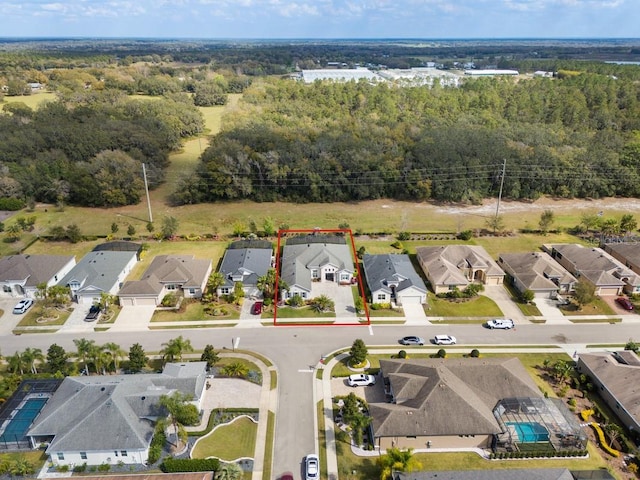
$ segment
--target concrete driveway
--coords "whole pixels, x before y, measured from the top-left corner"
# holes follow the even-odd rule
[[[406,319],[405,324],[408,325],[426,325],[428,324],[426,315],[422,304],[416,304],[409,303],[401,305]]]
[[[492,286],[486,286],[482,294],[493,300],[501,310],[504,317],[513,319],[515,323],[524,323],[526,320],[525,316],[513,301],[509,293],[503,285],[494,285]]]
[[[332,299],[335,303],[336,323],[352,323],[357,321],[357,313],[353,301],[351,286],[347,285],[340,285],[334,282],[312,282],[311,297],[314,298],[321,295],[325,295]]]
[[[109,329],[110,332],[117,331],[136,331],[147,330],[152,316],[155,310],[156,306],[124,306],[122,309],[115,322]]]
[[[4,310],[4,314],[0,318],[0,336],[11,335],[12,331],[22,318],[24,315],[15,315],[12,313],[13,307],[22,299],[18,297],[2,297],[0,300],[0,310]]]

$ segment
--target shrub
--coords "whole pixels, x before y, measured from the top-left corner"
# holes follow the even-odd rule
[[[165,295],[160,304],[164,307],[174,307],[177,305],[178,299],[177,295],[174,293],[167,293],[169,294]]]
[[[407,357],[407,352],[404,350],[400,350],[398,353],[398,358],[402,359],[406,359]]]
[[[73,472],[77,473],[81,473],[86,471],[87,469],[87,465],[88,464],[84,463],[80,465],[75,465],[73,468]]]
[[[473,349],[470,353],[470,357],[474,358],[478,358],[480,355],[480,353],[478,349]]]
[[[288,300],[288,304],[292,307],[299,307],[305,304],[304,300],[300,295],[296,294]]]
[[[104,463],[99,465],[98,464],[97,470],[100,472],[107,472],[109,471],[111,467],[110,464]]]
[[[410,233],[406,231],[399,232],[397,239],[400,241],[406,241],[410,240],[411,236],[411,234]]]
[[[25,204],[22,200],[15,198],[11,197],[9,198],[0,198],[0,210],[13,211],[17,211],[24,208]]]
[[[187,472],[211,471],[215,472],[220,469],[220,460],[212,458],[206,459],[181,459],[169,457],[162,462],[161,469],[164,473]]]
[[[69,470],[69,465],[58,465],[56,468],[57,471],[60,472],[68,472]]]
[[[467,241],[471,239],[473,235],[472,231],[470,230],[466,230],[461,232],[457,235],[458,239],[465,241]]]
[[[439,349],[436,354],[438,358],[445,358],[446,356],[446,350],[444,349]]]
[[[394,248],[400,250],[403,248],[403,244],[399,241],[396,241],[391,244],[391,246]]]

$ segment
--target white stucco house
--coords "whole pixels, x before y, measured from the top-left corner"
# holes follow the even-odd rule
[[[88,305],[99,302],[102,293],[115,295],[122,286],[127,276],[138,261],[136,252],[108,251],[92,251],[86,255],[57,284],[70,287],[72,299],[78,303]]]
[[[400,254],[391,254],[373,255],[365,254],[363,258],[364,271],[371,296],[371,303],[394,303],[398,305],[409,304],[426,304],[427,292],[426,285],[415,270],[408,255]]]
[[[147,460],[156,420],[167,413],[158,404],[161,396],[179,392],[190,395],[199,411],[206,387],[206,362],[187,362],[183,363],[168,363],[162,373],[150,374],[66,377],[42,410],[27,433],[34,449],[44,444],[51,464],[72,466],[85,464],[90,465],[144,464]]]
[[[344,237],[329,235],[308,235],[310,236],[295,237],[288,239],[283,249],[279,264],[281,272],[280,277],[289,289],[282,290],[282,297],[285,301],[297,294],[305,300],[311,298],[312,282],[329,282],[341,285],[351,285],[354,272],[354,265],[352,256]]]
[[[38,285],[44,284],[48,287],[55,285],[76,265],[75,257],[71,255],[11,255],[0,259],[0,295],[14,297],[27,297],[34,298],[36,294]]]

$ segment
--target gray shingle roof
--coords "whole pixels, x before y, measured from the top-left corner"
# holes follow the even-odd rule
[[[328,243],[303,243],[291,245],[288,243],[284,246],[280,263],[281,269],[281,277],[290,287],[296,285],[310,291],[311,289],[311,279],[310,268],[318,268],[325,265],[330,264],[334,266],[340,271],[342,270],[353,271],[354,268],[353,261],[349,248],[346,244]]]
[[[236,281],[242,282],[245,287],[249,287],[256,286],[258,278],[266,275],[271,266],[272,252],[272,248],[231,248],[226,250],[219,271],[224,275],[225,281],[224,286],[234,286]]]
[[[584,364],[615,398],[618,403],[633,417],[636,423],[640,425],[640,387],[640,359],[632,352],[627,351],[618,353],[604,353],[580,354],[579,363]]]
[[[372,255],[366,254],[363,258],[363,264],[367,283],[371,292],[381,290],[392,294],[390,284],[396,285],[396,292],[400,292],[408,288],[413,287],[420,291],[426,293],[426,287],[423,281],[415,270],[408,255],[398,255],[392,254]]]
[[[74,256],[50,255],[14,255],[0,258],[0,282],[15,281],[22,281],[26,279],[25,287],[35,287],[42,282],[47,283],[53,279],[54,275],[70,262],[74,261]]]
[[[211,260],[205,259],[197,259],[192,255],[160,255],[155,257],[145,272],[140,280],[126,282],[120,290],[118,294],[122,296],[141,295],[157,295],[161,292],[164,285],[169,284],[173,284],[182,285],[183,288],[200,288],[206,280],[207,274],[212,264]]]
[[[591,248],[576,244],[561,244],[557,245],[553,245],[553,251],[560,253],[571,266],[568,270],[575,275],[579,272],[583,276],[596,286],[623,286],[627,283],[631,285],[636,285],[640,284],[640,277],[621,263],[599,248]],[[621,280],[623,277],[628,279],[625,281]]]
[[[500,254],[501,262],[507,272],[519,280],[525,288],[533,291],[558,290],[558,285],[564,285],[574,283],[578,280],[555,261],[547,253],[541,252],[529,252],[527,253],[510,253]],[[558,282],[556,283],[550,279],[554,279]]]
[[[187,369],[189,376],[184,375],[182,367],[170,368],[159,374],[118,375],[67,377],[43,409],[28,432],[28,436],[55,436],[46,452],[117,450],[122,449],[144,449],[149,446],[154,428],[152,420],[162,414],[157,404],[161,395],[168,395],[177,390],[198,397],[204,389],[206,362],[195,362]]]
[[[118,280],[119,276],[131,260],[136,257],[136,252],[104,251],[90,252],[83,257],[78,263],[63,279],[58,282],[59,285],[66,286],[75,280],[80,282],[81,288],[94,287],[98,290],[103,291],[109,291],[115,284]]]
[[[500,399],[512,397],[541,397],[541,393],[518,358],[448,359],[380,360],[381,371],[390,383],[396,403],[370,403],[373,430],[375,437],[441,435],[467,435],[500,433],[501,429],[493,414],[493,410]]]

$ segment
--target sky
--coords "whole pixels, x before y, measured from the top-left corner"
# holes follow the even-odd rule
[[[124,37],[242,39],[331,38],[424,38],[436,39],[463,38],[640,38],[640,0],[0,0],[0,37]]]

